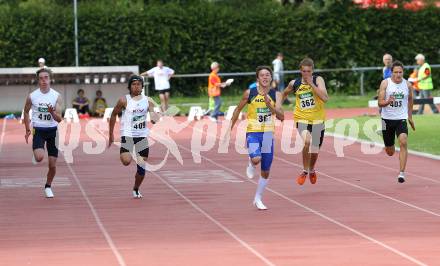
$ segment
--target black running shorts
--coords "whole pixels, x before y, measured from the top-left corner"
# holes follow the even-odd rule
[[[399,135],[404,133],[408,135],[408,130],[407,123],[406,119],[394,120],[382,119],[382,134],[385,146],[388,147],[394,146],[395,142],[395,137],[399,137]]]

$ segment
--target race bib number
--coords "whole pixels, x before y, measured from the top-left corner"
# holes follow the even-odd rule
[[[260,123],[270,123],[271,121],[272,114],[269,108],[257,108],[257,121]]]
[[[133,128],[137,130],[144,129],[146,128],[146,121],[145,116],[134,116],[132,122]]]
[[[313,93],[309,92],[307,92],[299,95],[300,101],[300,107],[303,111],[304,110],[315,108],[315,101],[313,95]]]
[[[391,107],[395,107],[397,108],[402,107],[402,100],[394,100],[396,101],[392,101],[390,104]]]
[[[404,96],[402,93],[397,93],[393,95],[395,99],[395,100],[390,103],[390,107],[393,107],[398,108],[403,106],[403,102]]]
[[[48,108],[46,107],[38,107],[38,111],[39,113],[37,117],[41,120],[44,121],[49,121],[53,118],[52,117],[50,113],[48,113]]]

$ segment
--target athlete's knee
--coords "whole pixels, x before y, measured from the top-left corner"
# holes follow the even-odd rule
[[[399,138],[399,144],[401,148],[406,148],[407,146],[407,139],[406,137],[403,137]]]
[[[394,146],[392,147],[386,147],[385,150],[387,154],[387,155],[392,156],[394,155],[395,151]]]
[[[305,138],[304,141],[304,149],[309,149],[309,148],[311,144],[311,138]]]
[[[261,172],[261,177],[265,179],[268,179],[269,178],[269,174],[270,172],[268,169],[267,171],[263,170]]]
[[[136,174],[143,177],[143,175],[144,177],[146,173],[145,168],[137,164],[137,169]]]
[[[256,156],[256,157],[251,158],[252,163],[255,165],[260,163],[261,161],[261,157],[260,156]]]
[[[40,162],[43,161],[44,157],[44,155],[38,154],[34,154],[34,157],[36,162]]]

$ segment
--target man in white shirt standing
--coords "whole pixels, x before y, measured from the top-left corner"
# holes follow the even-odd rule
[[[157,62],[157,66],[141,74],[143,76],[154,77],[155,86],[155,90],[159,92],[159,95],[161,103],[161,109],[163,113],[168,109],[168,105],[170,93],[170,85],[169,80],[174,74],[174,70],[170,68],[163,65],[163,62],[160,58]]]
[[[274,72],[274,81],[275,81],[277,86],[277,90],[281,92],[281,94],[285,87],[284,82],[284,77],[283,70],[284,72],[283,59],[283,55],[282,53],[278,53],[276,58],[272,61]]]
[[[48,68],[47,67],[45,64],[45,59],[43,58],[39,58],[38,60],[38,64],[40,69],[44,68]]]

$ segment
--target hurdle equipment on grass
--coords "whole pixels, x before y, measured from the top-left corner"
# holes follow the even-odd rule
[[[229,106],[226,113],[225,119],[227,120],[231,120],[234,112],[237,107],[238,106]],[[239,119],[241,120],[243,116],[243,114],[241,111],[238,118]]]
[[[106,108],[104,113],[103,118],[102,120],[106,122],[108,122],[110,120],[111,116],[112,113],[114,108]],[[119,121],[119,117],[117,115],[116,117],[116,121]]]
[[[79,117],[76,109],[74,108],[68,108],[65,111],[64,118],[68,123],[72,122],[72,119],[74,123],[79,123]]]
[[[189,112],[187,119],[189,121],[194,121],[195,119],[199,120],[201,119],[203,115],[203,111],[201,107],[199,106],[191,106]]]
[[[153,109],[155,113],[160,113],[161,111],[160,107],[155,106]],[[147,122],[148,122],[152,121],[151,120],[150,114],[151,113],[147,112],[147,118],[146,116]]]

